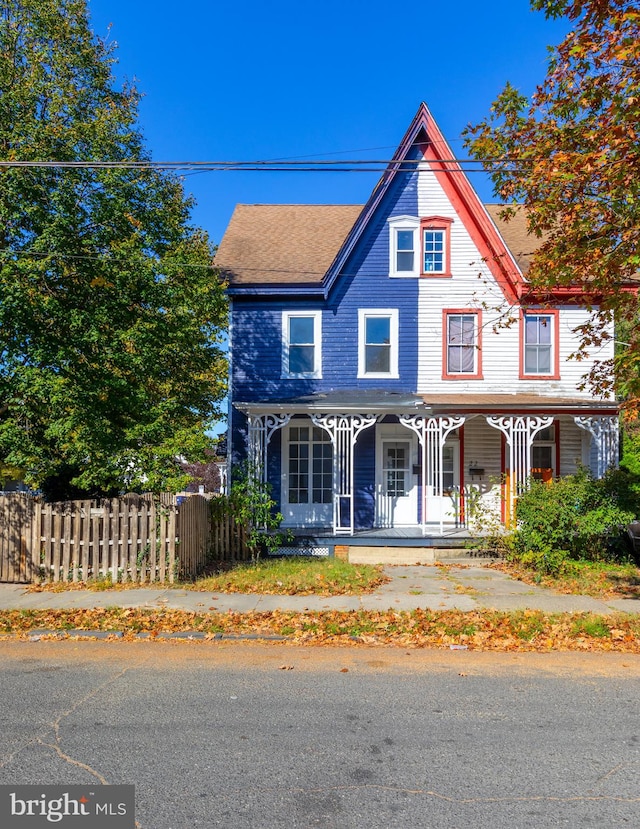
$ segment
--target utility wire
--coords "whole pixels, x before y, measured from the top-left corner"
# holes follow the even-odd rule
[[[348,160],[264,161],[153,161],[149,160],[135,161],[84,161],[0,160],[0,169],[27,168],[58,169],[116,169],[180,171],[184,170],[197,172],[230,170],[234,171],[311,172],[382,172],[389,168],[399,171],[413,170],[426,163],[438,167],[445,172],[465,171],[470,172],[483,172],[485,166],[511,166],[525,162],[507,159],[485,162],[475,159],[452,159],[410,159],[396,160],[380,159],[364,160],[352,159]]]

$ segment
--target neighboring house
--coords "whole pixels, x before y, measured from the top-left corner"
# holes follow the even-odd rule
[[[578,293],[565,289],[543,299],[530,294],[525,277],[532,246],[522,214],[504,224],[497,205],[482,205],[425,105],[421,105],[394,157],[366,205],[237,205],[215,260],[229,280],[231,377],[230,446],[233,464],[252,458],[256,474],[267,480],[287,526],[336,535],[400,527],[405,536],[440,535],[468,521],[471,511],[483,503],[508,521],[516,497],[531,476],[548,479],[589,465],[597,477],[618,460],[617,403],[595,398],[579,384],[591,364],[567,360],[579,345],[575,329],[589,318]],[[613,341],[592,358],[612,357]]]

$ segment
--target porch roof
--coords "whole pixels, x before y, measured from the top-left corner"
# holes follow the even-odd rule
[[[322,413],[336,412],[345,413],[403,414],[414,413],[430,415],[524,413],[530,412],[552,414],[617,414],[620,405],[610,400],[597,400],[587,397],[556,397],[531,393],[503,394],[498,393],[458,394],[436,394],[424,395],[376,390],[336,390],[290,398],[251,402],[235,402],[234,407],[245,413],[257,415],[284,412],[291,414]]]

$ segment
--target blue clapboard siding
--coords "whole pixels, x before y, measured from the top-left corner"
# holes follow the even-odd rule
[[[418,334],[417,330],[418,280],[414,278],[389,278],[389,233],[388,218],[394,215],[417,214],[417,174],[398,177],[385,202],[379,207],[362,236],[359,244],[345,264],[331,292],[324,317],[323,346],[323,380],[326,388],[371,388],[410,392],[415,391],[417,386],[417,360]],[[399,309],[399,379],[366,379],[357,377],[358,361],[358,310],[363,309]]]
[[[417,387],[418,341],[418,280],[414,278],[389,278],[389,233],[388,218],[397,215],[417,215],[417,172],[398,176],[336,280],[326,303],[320,301],[290,298],[234,298],[232,308],[232,400],[237,401],[269,401],[335,389],[373,388],[414,393]],[[399,309],[399,379],[358,379],[358,310],[363,309]],[[322,309],[322,377],[318,379],[282,379],[282,311],[287,310],[315,310]]]
[[[355,446],[354,459],[354,490],[355,528],[360,529],[373,527],[375,518],[375,436],[376,426],[365,430],[361,433]]]
[[[322,310],[322,303],[309,301],[301,302],[270,299],[234,299],[232,310],[232,398],[234,402],[266,401],[292,397],[317,391],[321,388],[321,381],[301,379],[282,379],[282,310]]]
[[[281,503],[282,491],[282,430],[278,429],[274,433],[269,444],[269,448],[267,470],[267,479],[271,487],[271,497],[278,505]]]

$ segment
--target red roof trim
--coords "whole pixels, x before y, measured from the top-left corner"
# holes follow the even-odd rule
[[[423,150],[425,158],[479,250],[485,262],[508,300],[513,303],[517,302],[526,285],[522,273],[468,179],[457,163],[452,163],[453,154],[439,128],[425,104],[422,104],[419,111],[423,127],[428,138],[428,144]],[[446,159],[446,165],[441,164]]]
[[[496,227],[466,176],[457,163],[452,163],[453,154],[426,105],[422,103],[391,161],[372,193],[350,233],[327,272],[325,280],[325,293],[329,290],[345,261],[354,248],[368,222],[384,196],[397,172],[403,169],[401,164],[407,157],[412,147],[418,146],[474,241],[487,265],[500,286],[507,300],[514,304],[518,302],[519,296],[525,292],[527,284],[513,256],[506,246]],[[447,159],[446,166],[441,163]]]

